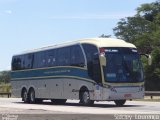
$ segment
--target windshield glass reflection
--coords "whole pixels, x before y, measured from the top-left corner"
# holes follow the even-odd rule
[[[143,71],[142,66],[140,60],[139,54],[138,54],[136,49],[134,48],[105,48],[105,54],[107,62],[106,65],[105,70],[104,68],[105,74],[105,78],[107,82],[142,82],[143,80]]]

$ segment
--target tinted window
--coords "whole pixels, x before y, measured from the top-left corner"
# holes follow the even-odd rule
[[[71,66],[73,66],[84,67],[85,63],[84,56],[81,49],[79,45],[74,45],[76,46],[72,46],[71,49]]]
[[[12,70],[20,70],[21,68],[21,60],[20,56],[15,56],[17,57],[13,57],[12,62]]]
[[[43,51],[35,53],[35,57],[34,68],[50,67],[57,66],[63,66],[70,65],[70,49],[69,47],[65,47],[63,48],[53,49],[45,51]]]
[[[59,48],[58,47],[56,56],[58,60],[57,63],[58,66],[66,66],[70,65],[70,47],[62,47],[64,48]]]
[[[34,58],[34,63],[33,67],[36,68],[48,67],[49,66],[48,63],[49,59],[48,61],[49,57],[48,59],[48,53],[47,55],[48,51],[39,51],[41,52],[36,52]]]
[[[54,49],[50,50],[48,50],[47,53],[47,67],[57,66],[56,65],[56,60],[57,62],[56,55],[56,50]]]
[[[12,62],[12,70],[20,70],[29,69],[33,68],[33,64],[34,56],[33,54],[24,54],[26,55],[15,56],[13,57]]]
[[[98,50],[96,46],[88,44],[83,44],[83,47],[86,55],[87,61],[88,74],[90,77],[98,82],[101,81],[101,72],[99,58]]]
[[[27,54],[23,56],[23,60],[24,64],[23,62],[24,66],[24,69],[29,69],[33,68],[33,64],[34,56],[33,54]]]
[[[35,53],[34,62],[33,68],[39,68],[44,67],[46,61],[44,55],[44,51],[39,52]]]
[[[34,59],[33,68],[39,68],[40,62],[40,54],[39,56],[40,52],[36,52],[34,56]]]
[[[61,66],[73,66],[84,67],[85,63],[84,57],[81,49],[79,45],[75,45],[73,46],[65,47],[54,49],[43,51],[38,52],[30,54],[22,55],[13,57],[12,64],[12,69],[15,70],[25,69],[38,68],[46,67]]]

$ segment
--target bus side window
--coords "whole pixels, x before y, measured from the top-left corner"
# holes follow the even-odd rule
[[[24,62],[23,60],[24,64],[24,68],[27,69],[32,69],[33,67],[34,54],[26,54],[28,55],[24,55],[23,59],[24,57]]]
[[[33,66],[34,70],[36,68],[38,68],[38,52],[37,52],[35,53],[34,54]]]
[[[23,54],[21,57],[21,69],[20,67],[21,70],[25,69],[25,62]]]
[[[74,45],[76,46],[72,46],[71,49],[71,64],[69,65],[73,66],[84,67],[85,63],[84,57],[81,49],[79,45]]]
[[[51,51],[50,49],[47,53],[47,65],[48,67],[52,67],[56,65],[55,61],[56,63],[55,55],[55,51],[57,50],[53,49]]]
[[[22,61],[20,57],[18,57],[17,60],[17,70],[21,70],[22,67],[21,64]]]
[[[96,46],[88,44],[82,44],[83,47],[86,55],[87,61],[88,74],[91,78],[97,82],[101,82],[101,70],[100,66],[99,57],[98,50]]]
[[[12,70],[20,70],[21,68],[21,58],[19,57],[13,57],[12,64]]]
[[[33,68],[42,68],[43,66],[43,58],[44,60],[43,55],[43,50],[42,52],[38,52],[34,53],[34,57]]]
[[[58,60],[56,61],[58,62],[57,65],[60,66],[66,66],[70,65],[70,47],[65,47],[57,49],[57,55],[56,56]]]
[[[40,61],[39,66],[41,68],[45,67],[46,62],[45,51],[41,51],[43,52],[39,52],[39,56],[40,60],[39,63]]]
[[[16,70],[17,63],[15,62],[17,61],[15,57],[13,57],[12,60],[12,66],[11,64],[12,68],[10,69],[15,70]]]

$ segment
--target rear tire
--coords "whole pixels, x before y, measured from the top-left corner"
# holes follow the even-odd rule
[[[29,102],[27,90],[25,88],[22,92],[22,101],[24,101],[24,103],[28,103]]]
[[[34,103],[36,102],[35,96],[35,92],[34,89],[31,89],[29,92],[29,103],[33,104]]]
[[[114,101],[117,107],[118,105],[120,107],[124,105],[126,101],[127,100],[116,100]]]

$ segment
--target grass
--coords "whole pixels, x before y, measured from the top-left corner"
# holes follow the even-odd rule
[[[151,100],[151,96],[145,96],[144,99],[137,99],[133,101],[142,101],[155,102],[160,102],[160,96],[153,96]]]
[[[11,84],[8,83],[8,84],[1,83],[0,86],[0,93],[7,93],[11,92]],[[0,95],[0,97],[7,97],[7,95]]]
[[[11,92],[11,84],[7,84],[1,83],[0,86],[0,92]]]

